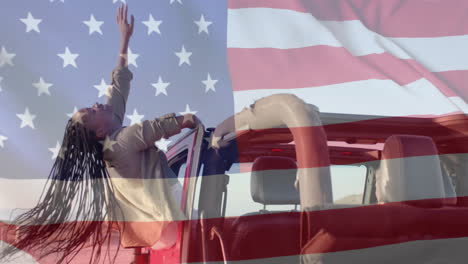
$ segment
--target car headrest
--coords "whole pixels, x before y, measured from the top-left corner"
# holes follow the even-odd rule
[[[380,168],[376,171],[376,195],[378,202],[396,202],[427,199],[445,198],[444,183],[437,149],[432,139],[428,137],[409,135],[392,135],[385,142]],[[441,206],[444,202],[441,200],[430,201],[430,206]]]
[[[300,202],[299,192],[295,188],[294,184],[297,172],[297,166],[295,160],[287,157],[271,156],[264,156],[255,158],[252,166],[251,183],[251,194],[254,201],[266,205],[295,204],[299,204]]]

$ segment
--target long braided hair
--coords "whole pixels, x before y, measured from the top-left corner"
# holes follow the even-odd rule
[[[107,244],[106,258],[109,257],[110,263],[114,263],[120,248],[120,242],[114,257],[110,260],[110,247],[112,226],[119,221],[125,222],[123,213],[115,198],[112,184],[103,159],[103,147],[92,130],[88,130],[83,124],[70,119],[66,127],[62,144],[59,154],[55,161],[37,205],[32,209],[16,217],[12,222],[20,236],[12,245],[8,245],[0,254],[2,260],[12,256],[21,250],[33,251],[40,250],[40,259],[55,253],[60,253],[56,263],[70,263],[90,238],[92,245],[92,251],[89,263],[98,263],[100,259],[103,245]],[[121,230],[124,225],[117,225]],[[103,225],[104,221],[108,225]]]

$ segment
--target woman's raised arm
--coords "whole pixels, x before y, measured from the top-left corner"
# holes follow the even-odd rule
[[[135,16],[131,15],[131,21],[128,25],[127,19],[128,5],[126,4],[118,7],[117,18],[117,22],[121,34],[120,43],[120,48],[119,53],[120,51],[118,62],[118,66],[121,67],[128,66],[128,57],[127,53],[129,41],[133,33],[134,23],[134,17]]]

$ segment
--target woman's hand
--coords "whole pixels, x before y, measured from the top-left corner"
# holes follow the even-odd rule
[[[131,37],[133,33],[134,23],[134,17],[135,16],[131,15],[131,23],[128,25],[127,18],[128,5],[123,5],[118,8],[117,17],[117,22],[121,35],[119,55],[118,64],[121,67],[128,66],[128,56],[127,54],[130,37]]]
[[[182,119],[181,124],[182,128],[188,128],[193,129],[198,127],[198,125],[202,123],[200,119],[196,116],[192,114],[186,114],[182,116],[180,116]]]
[[[128,24],[127,19],[128,5],[126,4],[124,5],[123,5],[118,8],[117,17],[117,24],[118,24],[122,39],[130,39],[131,35],[133,34],[134,24],[134,17],[135,16],[131,15],[131,22],[132,23]]]

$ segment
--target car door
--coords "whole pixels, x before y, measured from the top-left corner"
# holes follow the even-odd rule
[[[181,209],[184,211],[188,219],[192,219],[192,211],[194,199],[195,185],[196,176],[199,168],[201,149],[204,133],[204,127],[201,123],[198,128],[192,130],[183,135],[175,144],[170,147],[166,153],[169,165],[178,177],[178,179],[182,186],[180,197],[176,197],[180,202]],[[188,246],[188,242],[190,235],[189,221],[186,221],[177,223],[176,230],[171,234],[175,234],[175,243],[170,243],[165,247],[157,249],[149,249],[149,264],[163,263],[168,264],[182,263],[186,257],[186,253]]]

